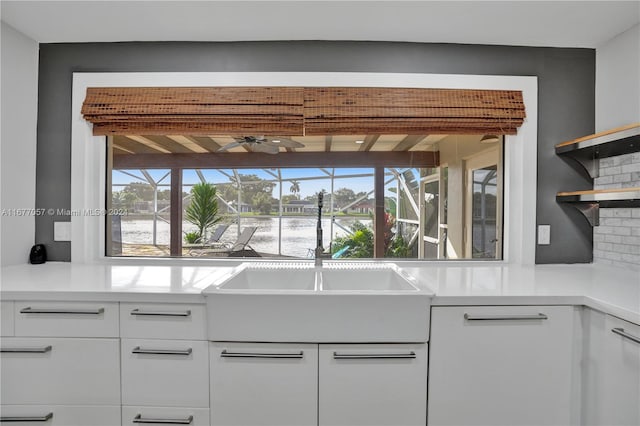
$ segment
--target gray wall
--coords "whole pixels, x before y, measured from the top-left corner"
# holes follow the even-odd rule
[[[574,209],[556,205],[555,198],[556,191],[590,188],[591,182],[554,154],[555,143],[594,132],[595,51],[590,49],[528,48],[520,47],[376,42],[309,42],[166,43],[120,43],[46,44],[40,46],[38,133],[36,208],[70,208],[70,120],[72,72],[217,72],[244,71],[391,72],[537,76],[539,80],[538,174],[537,205],[537,223],[552,225],[552,245],[537,246],[536,263],[562,263],[589,262],[592,258],[592,229]],[[47,245],[50,260],[70,261],[70,244],[53,242],[53,221],[70,219],[45,216],[36,218],[36,241]]]

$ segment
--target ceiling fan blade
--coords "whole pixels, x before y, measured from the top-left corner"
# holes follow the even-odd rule
[[[301,148],[305,147],[305,145],[301,143],[288,138],[276,137],[272,137],[274,138],[268,138],[267,141],[274,144],[278,146],[281,146],[287,148]],[[277,143],[272,141],[274,141],[274,140],[278,140],[281,141]]]
[[[259,152],[271,154],[278,154],[279,150],[277,146],[274,146],[270,144],[262,143],[256,143],[251,145],[252,150],[255,152]]]
[[[236,147],[241,146],[242,146],[243,143],[237,142],[232,142],[219,148],[216,152],[223,152]]]

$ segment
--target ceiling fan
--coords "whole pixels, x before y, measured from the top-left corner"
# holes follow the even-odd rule
[[[275,154],[279,153],[279,147],[290,148],[301,148],[305,146],[304,144],[287,138],[279,137],[253,136],[243,136],[239,137],[234,137],[235,142],[226,145],[217,150],[217,152],[223,152],[239,146],[248,146],[254,152],[259,152],[271,154]]]

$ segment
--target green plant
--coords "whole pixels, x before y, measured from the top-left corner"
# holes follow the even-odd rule
[[[374,254],[374,235],[373,230],[369,227],[364,225],[360,222],[355,222],[351,227],[352,234],[343,237],[339,237],[334,240],[332,247],[332,253],[336,253],[346,247],[348,248],[341,257],[350,258],[372,258]],[[411,255],[411,248],[405,239],[400,235],[395,234],[392,229],[395,225],[395,218],[389,214],[385,212],[384,240],[385,246],[385,257],[406,258]]]
[[[196,244],[201,242],[201,235],[200,233],[196,231],[192,231],[185,234],[184,239],[186,244]]]
[[[385,257],[400,258],[406,258],[410,257],[411,251],[410,247],[404,238],[400,235],[397,235],[391,242],[390,246],[386,249],[385,253]]]
[[[349,258],[369,258],[373,257],[373,246],[374,237],[372,229],[359,222],[356,222],[350,226],[352,234],[343,237],[339,237],[334,240],[332,247],[332,252],[335,253],[347,246],[349,247],[342,257]]]
[[[191,190],[191,201],[185,212],[185,219],[197,227],[197,232],[201,238],[206,239],[206,232],[211,227],[222,220],[222,217],[218,215],[218,207],[216,187],[209,183],[198,183],[193,186]]]

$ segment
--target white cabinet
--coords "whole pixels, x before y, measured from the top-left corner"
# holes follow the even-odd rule
[[[398,426],[405,426],[409,425],[422,426],[426,425],[427,383],[427,344],[320,344],[319,352],[319,425],[324,426],[371,426],[375,425]]]
[[[1,407],[0,422],[25,426],[114,426],[120,424],[120,406],[69,406],[47,405],[4,405]]]
[[[54,337],[118,337],[119,333],[118,326],[118,303],[72,302],[49,302],[26,301],[22,302],[15,302],[15,336]]]
[[[635,324],[601,313],[590,311],[589,316],[588,352],[589,357],[585,372],[586,378],[584,407],[585,425],[615,425],[636,426],[640,424],[640,325]]]
[[[207,408],[209,404],[208,342],[202,341],[176,340],[130,339],[121,339],[122,367],[122,405],[145,406],[196,407]]]
[[[428,416],[429,425],[569,425],[578,423],[576,412],[578,403],[574,382],[577,368],[573,352],[579,350],[574,343],[574,319],[578,308],[567,306],[515,306],[463,307],[432,307],[430,350]]]
[[[603,424],[614,425],[640,425],[640,325],[630,323],[608,315],[605,322],[605,345],[604,362],[602,366],[604,373],[604,380],[601,394],[602,398]]]
[[[120,405],[120,385],[119,344],[117,339],[27,338],[2,338],[0,358],[2,404],[47,404]]]
[[[13,302],[5,301],[0,301],[0,336],[14,336],[14,325]]]
[[[189,340],[207,340],[205,329],[206,321],[205,305],[191,304],[174,304],[120,303],[120,337],[126,338],[184,339]]]
[[[209,415],[209,409],[197,408],[179,408],[157,407],[144,407],[126,406],[122,408],[122,426],[137,426],[141,424],[149,424],[153,425],[166,424],[182,424],[194,426],[210,426]]]
[[[251,425],[294,426],[317,425],[318,359],[318,345],[311,344],[211,343],[210,350],[211,382],[211,424],[215,426],[246,426]]]

